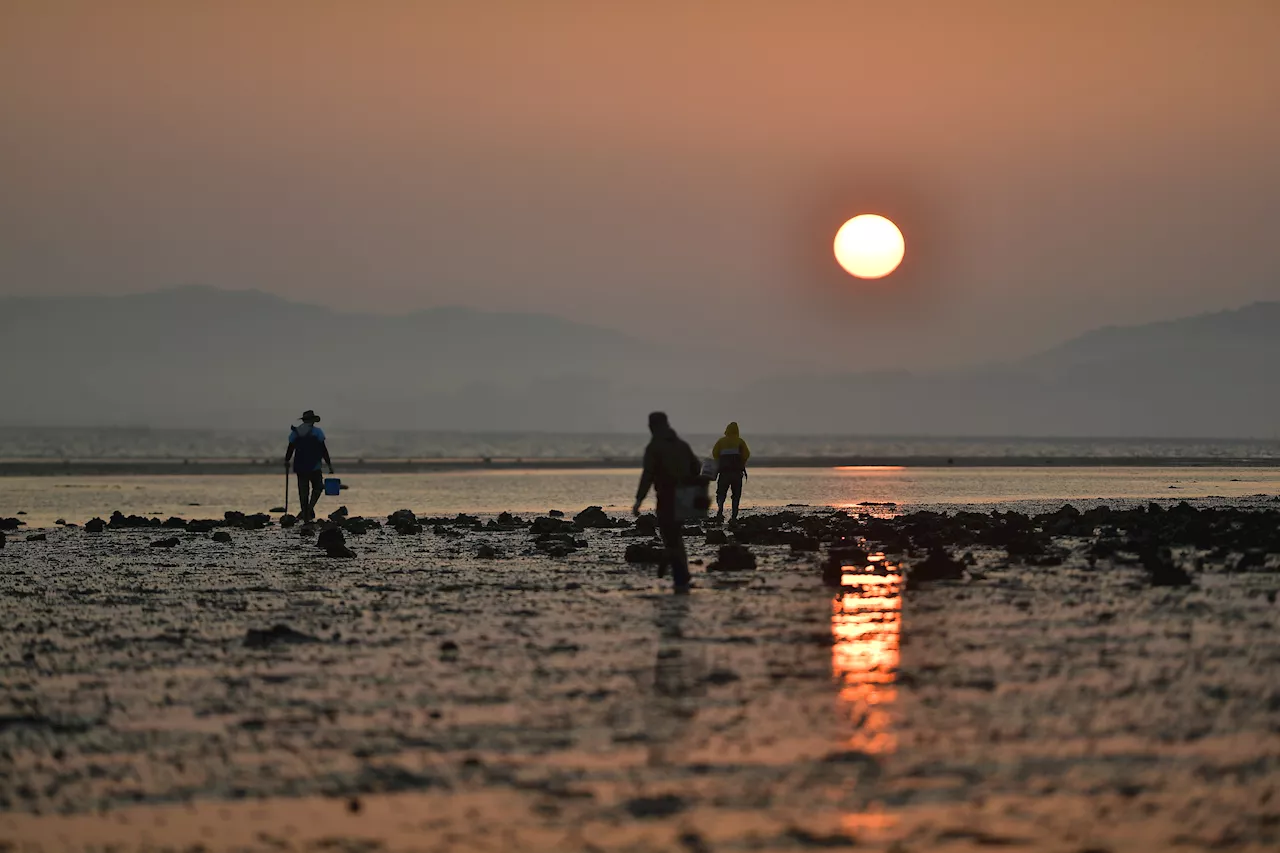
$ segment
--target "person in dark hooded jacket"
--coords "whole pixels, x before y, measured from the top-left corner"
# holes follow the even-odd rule
[[[649,415],[649,427],[652,438],[645,450],[644,465],[632,513],[639,516],[641,506],[652,486],[656,493],[658,526],[663,540],[668,563],[671,567],[675,592],[688,592],[690,579],[683,539],[683,526],[676,510],[676,491],[678,486],[696,481],[701,472],[700,460],[686,442],[679,438],[670,425],[666,413],[656,412]]]

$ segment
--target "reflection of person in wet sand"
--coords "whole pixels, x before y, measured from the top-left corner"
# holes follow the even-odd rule
[[[647,763],[651,766],[663,766],[678,763],[677,745],[697,713],[699,699],[706,691],[701,658],[684,636],[684,626],[690,611],[690,599],[683,597],[659,599],[656,604],[655,620],[658,631],[658,644],[655,659],[652,698],[644,704],[645,731],[649,745]]]

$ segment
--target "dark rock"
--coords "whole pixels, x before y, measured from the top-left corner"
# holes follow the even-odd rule
[[[756,559],[753,553],[746,546],[739,544],[727,544],[720,547],[716,560],[707,567],[707,571],[741,571],[754,570],[756,566]]]
[[[338,508],[328,515],[328,520],[335,523],[340,524],[344,522],[349,515],[349,509],[344,505]]]
[[[4,532],[0,530],[0,549],[4,549],[6,541],[6,536]]]
[[[1268,555],[1264,550],[1257,549],[1247,551],[1240,555],[1234,566],[1234,570],[1238,572],[1244,572],[1265,569]]]
[[[564,512],[557,510],[553,509],[548,511],[547,515],[553,518],[564,518],[565,514]]]
[[[441,658],[446,659],[455,659],[460,652],[459,644],[452,640],[446,640],[441,643],[439,648]]]
[[[319,534],[317,540],[317,545],[324,550],[327,556],[333,558],[353,558],[357,555],[345,545],[345,539],[342,529],[336,526],[331,526],[323,529]]]
[[[559,558],[566,556],[581,548],[586,546],[585,540],[577,540],[571,535],[566,533],[549,534],[538,537],[535,541],[534,546],[537,550],[550,557]]]
[[[945,580],[959,580],[963,578],[965,568],[963,563],[953,558],[946,550],[939,548],[934,548],[925,559],[912,564],[907,576],[907,584],[909,589],[922,582],[927,582]]]
[[[179,517],[170,517],[163,522],[161,526],[167,529],[186,529],[188,524],[187,520]]]
[[[497,551],[492,545],[486,544],[482,544],[478,547],[475,555],[477,559],[493,559],[497,557]]]
[[[295,644],[320,642],[317,638],[297,631],[284,624],[278,624],[269,629],[248,629],[243,642],[244,648],[259,649],[281,644]]]
[[[0,531],[14,531],[26,523],[17,518],[0,518]]]
[[[658,530],[658,521],[656,515],[648,513],[637,517],[635,524],[635,529],[640,535],[653,536],[657,534]]]
[[[679,836],[678,840],[684,849],[690,853],[712,853],[712,849],[706,840],[696,830],[686,830]]]
[[[95,517],[86,523],[84,528],[86,532],[95,533],[101,533],[106,527],[106,523],[102,518]]]
[[[289,529],[295,526],[298,522],[298,518],[291,514],[284,514],[279,518],[279,523],[282,528]]]
[[[222,543],[232,543],[232,538],[229,532],[223,531],[217,531],[212,534],[212,541]]]
[[[160,527],[162,523],[159,519],[154,519],[136,515],[125,516],[118,510],[113,512],[111,517],[107,523],[107,526],[114,529],[130,529],[154,527]]]
[[[1152,586],[1163,587],[1184,587],[1192,584],[1192,578],[1183,568],[1175,563],[1168,548],[1152,546],[1147,546],[1142,549],[1139,555],[1143,565],[1147,572]]]
[[[238,525],[242,530],[253,531],[263,529],[271,524],[271,519],[269,515],[261,513],[243,516]]]
[[[817,537],[802,535],[798,535],[790,544],[792,553],[814,553],[819,551],[821,546]]]
[[[341,528],[334,526],[330,526],[321,530],[317,538],[317,546],[324,549],[338,545],[345,545],[345,537]]]
[[[741,680],[741,676],[735,671],[724,669],[716,669],[707,674],[704,681],[709,684],[719,686],[739,681]]]
[[[66,526],[67,524],[65,519],[60,518],[55,521],[55,526]]]
[[[412,511],[407,509],[400,509],[388,516],[388,525],[401,535],[416,535],[423,533],[423,526]]]
[[[637,542],[628,545],[625,550],[624,557],[625,562],[635,564],[662,563],[666,557],[662,548],[653,544]]]
[[[276,507],[272,507],[268,512],[275,513],[286,513],[287,509],[281,505]]]
[[[381,528],[381,524],[378,520],[355,516],[357,517],[347,518],[341,525],[343,530],[354,535],[362,535],[372,530]]]
[[[35,533],[27,536],[25,541],[47,541],[47,536],[43,533]]]
[[[869,561],[869,555],[866,550],[856,546],[845,545],[831,547],[828,552],[828,562],[837,564],[841,567],[848,566],[859,568],[866,566]]]
[[[209,518],[202,520],[192,520],[188,522],[186,528],[188,532],[195,533],[210,533],[223,523]]]
[[[235,511],[224,511],[224,519],[227,524],[234,526],[238,526],[246,517],[243,512]]]
[[[180,540],[176,536],[158,540],[150,542],[150,547],[155,548],[173,548],[180,544]]]
[[[834,848],[848,849],[857,846],[857,839],[844,833],[821,834],[811,832],[799,827],[791,827],[786,831],[786,836],[799,845],[807,847]]]
[[[631,817],[638,819],[663,818],[672,816],[685,810],[688,806],[683,799],[673,794],[667,794],[651,797],[641,797],[630,799],[624,803],[623,807]]]
[[[575,529],[573,523],[561,518],[541,517],[533,520],[529,531],[531,535],[538,536],[559,534],[573,531]]]
[[[705,544],[712,545],[723,545],[728,543],[728,539],[727,534],[722,530],[714,529],[706,532]]]
[[[574,517],[574,523],[585,529],[594,528],[610,528],[614,526],[613,522],[600,506],[589,506]]]

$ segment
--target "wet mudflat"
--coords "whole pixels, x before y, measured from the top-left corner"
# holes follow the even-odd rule
[[[0,842],[10,850],[590,850],[1017,849],[1038,850],[1273,849],[1280,841],[1280,561],[1275,506],[1019,516],[806,512],[751,517],[738,533],[757,567],[733,569],[715,531],[688,536],[697,587],[689,597],[671,595],[651,564],[625,562],[626,548],[650,540],[622,520],[484,518],[344,520],[340,528],[354,558],[329,558],[315,545],[319,531],[236,519],[222,526],[53,528],[41,542],[11,531],[0,556]]]

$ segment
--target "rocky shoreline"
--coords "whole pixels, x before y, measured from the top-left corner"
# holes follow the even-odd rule
[[[806,508],[747,514],[736,524],[724,527],[709,521],[688,523],[684,536],[704,539],[704,544],[742,549],[755,545],[786,546],[796,555],[826,553],[824,576],[829,582],[832,564],[864,566],[869,549],[904,559],[908,577],[958,580],[974,561],[972,552],[957,560],[955,553],[978,547],[1000,550],[1008,563],[1045,567],[1060,566],[1074,550],[1084,555],[1091,566],[1104,557],[1123,565],[1143,565],[1161,585],[1188,585],[1192,577],[1184,567],[1241,571],[1280,566],[1280,497],[1271,499],[1275,507],[1194,506],[1184,501],[1168,507],[1158,503],[1121,509],[1099,506],[1082,511],[1067,503],[1053,512],[1030,514],[1013,511],[912,512],[895,515],[896,505],[868,505],[857,511]],[[616,536],[648,538],[649,542],[629,544],[623,559],[628,563],[658,563],[661,559],[656,519],[651,513],[634,520],[611,516],[599,506],[590,506],[570,518],[557,511],[529,519],[506,511],[490,518],[463,513],[450,517],[419,516],[410,509],[399,510],[383,520],[351,515],[344,505],[322,520],[303,522],[293,515],[227,511],[221,519],[158,518],[114,512],[108,520],[96,517],[84,523],[84,533],[99,534],[128,530],[177,531],[229,544],[232,530],[250,532],[277,526],[311,540],[330,557],[354,558],[357,554],[347,547],[347,536],[360,537],[385,528],[401,536],[429,535],[454,540],[498,534],[526,534],[526,540],[498,549],[490,540],[475,547],[476,559],[499,559],[507,555],[563,557],[588,547],[586,531],[610,531]],[[0,536],[26,526],[21,517],[0,518]],[[169,535],[149,542],[151,548],[176,548],[184,539]],[[26,541],[48,541],[45,532],[27,534]],[[79,525],[59,519],[56,526],[73,531]]]

